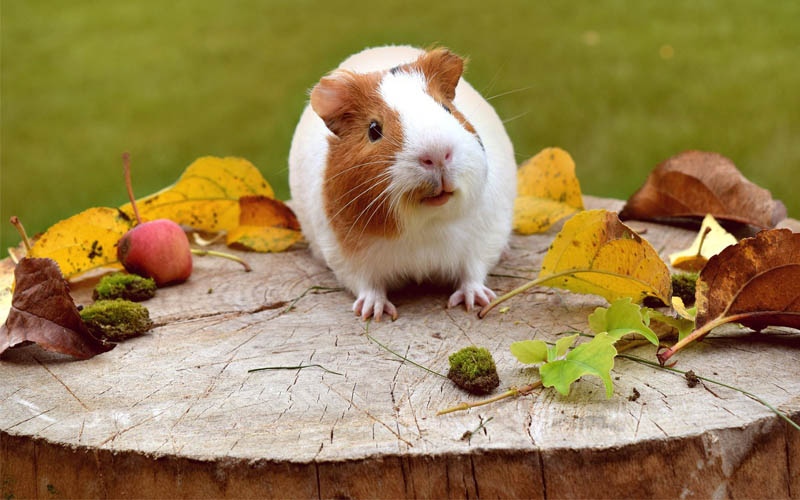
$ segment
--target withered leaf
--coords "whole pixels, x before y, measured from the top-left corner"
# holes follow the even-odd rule
[[[786,217],[786,209],[782,202],[772,199],[771,193],[747,180],[739,171],[730,159],[715,153],[696,151],[686,151],[670,158],[660,164],[651,172],[643,186],[630,197],[620,214],[622,220],[632,219],[666,221],[673,219],[701,219],[707,214],[711,214],[718,220],[749,224],[764,229],[773,227]]]
[[[0,354],[9,348],[27,341],[32,341],[45,349],[70,355],[82,359],[87,359],[112,349],[116,344],[105,344],[92,337],[88,331],[69,293],[68,285],[54,260],[45,258],[24,258],[17,265],[14,272],[16,285],[12,299],[11,309],[5,323],[0,329]]]
[[[696,300],[696,330],[666,351],[658,355],[662,363],[687,344],[704,336],[714,328],[728,322],[736,322],[758,331],[768,326],[785,326],[800,329],[800,233],[794,233],[787,229],[773,229],[759,232],[755,237],[744,239],[711,258],[697,279]]]
[[[261,252],[279,252],[285,250],[302,238],[299,223],[291,209],[281,201],[264,196],[242,196],[239,201],[239,226],[229,231],[227,235],[226,243],[230,246]]]

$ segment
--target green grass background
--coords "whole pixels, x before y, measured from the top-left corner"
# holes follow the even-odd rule
[[[132,151],[134,191],[141,196],[171,184],[194,158],[208,154],[244,156],[258,166],[282,198],[288,197],[286,164],[292,132],[313,83],[347,56],[365,47],[391,43],[442,44],[471,59],[465,77],[487,96],[528,88],[491,100],[506,123],[520,162],[546,146],[559,145],[573,154],[584,193],[627,198],[657,163],[682,150],[693,148],[716,151],[730,157],[751,180],[769,189],[787,204],[790,216],[800,216],[797,192],[800,163],[800,2],[792,0],[709,2],[700,0],[575,2],[529,0],[497,3],[477,0],[384,2],[213,0],[154,1],[2,0],[0,7],[1,39],[0,249],[19,242],[7,218],[18,214],[32,234],[91,205],[115,206],[127,201],[120,166],[120,152]],[[666,44],[674,49],[671,59],[659,55]]]

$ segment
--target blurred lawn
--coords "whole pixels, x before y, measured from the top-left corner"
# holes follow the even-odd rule
[[[425,46],[438,42],[472,58],[465,77],[487,96],[529,87],[491,100],[507,123],[520,162],[550,144],[564,147],[574,156],[584,193],[627,198],[659,161],[691,147],[719,152],[733,159],[749,179],[769,189],[787,204],[790,215],[799,218],[800,126],[800,3],[793,0],[712,2],[693,0],[666,2],[542,2],[527,0],[491,5],[483,0],[383,2],[261,1],[252,0],[114,1],[3,0],[1,6],[2,122],[0,160],[0,249],[19,242],[7,217],[18,214],[32,234],[91,205],[116,206],[126,201],[119,160],[121,151],[133,152],[134,191],[141,196],[171,184],[193,159],[206,154],[245,156],[260,168],[282,198],[288,197],[286,166],[290,140],[310,86],[345,57],[365,47],[391,43]]]

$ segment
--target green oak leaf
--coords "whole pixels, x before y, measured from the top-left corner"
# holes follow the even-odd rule
[[[580,335],[577,332],[576,334],[566,337],[559,339],[554,346],[547,349],[547,361],[550,362],[554,361],[563,356],[572,345],[577,337]]]
[[[540,340],[525,340],[512,343],[510,347],[511,352],[520,362],[528,364],[538,364],[546,361],[548,357],[548,349],[546,343]]]
[[[610,375],[610,371],[613,367],[617,352],[613,344],[617,339],[605,332],[597,334],[591,341],[578,346],[567,354],[565,359],[547,363],[539,368],[542,382],[545,387],[554,387],[563,395],[568,395],[572,383],[584,375],[593,375],[602,379],[605,385],[607,399],[613,394],[613,385]]]
[[[623,336],[630,333],[639,334],[655,345],[659,345],[659,340],[657,336],[649,327],[649,318],[648,314],[643,314],[640,306],[632,303],[631,298],[627,297],[615,301],[609,308],[598,307],[595,312],[589,315],[589,326],[598,334],[606,331],[614,340],[618,340]]]

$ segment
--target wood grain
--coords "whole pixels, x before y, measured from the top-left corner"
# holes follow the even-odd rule
[[[758,403],[736,392],[708,384],[691,389],[681,377],[622,359],[616,361],[614,397],[606,400],[600,379],[583,378],[566,398],[550,390],[461,413],[436,418],[436,411],[470,398],[447,381],[393,357],[364,337],[364,324],[350,312],[352,297],[346,292],[308,293],[288,313],[285,306],[311,286],[338,287],[333,275],[303,248],[279,254],[242,254],[255,270],[244,274],[238,264],[219,259],[195,258],[195,272],[187,284],[162,289],[147,304],[158,328],[88,361],[75,361],[31,346],[8,351],[0,361],[0,493],[2,497],[189,498],[214,497],[376,498],[747,497],[800,497],[800,434]],[[536,375],[515,361],[508,350],[510,342],[531,338],[554,340],[564,329],[588,330],[587,317],[604,299],[539,288],[511,300],[505,315],[495,311],[482,321],[460,309],[445,310],[449,290],[415,285],[390,295],[401,316],[395,323],[370,324],[371,335],[419,363],[444,373],[450,352],[474,344],[487,347],[495,356],[503,388],[526,384]],[[677,356],[679,367],[750,390],[800,421],[800,335],[793,329],[770,329],[758,334],[732,327],[713,334]],[[557,226],[545,235],[513,236],[511,255],[492,271],[497,274],[534,277]],[[663,257],[692,243],[693,231],[641,222],[631,222]],[[317,369],[247,372],[254,367],[319,363],[343,377]],[[90,303],[92,278],[72,287],[77,303]],[[488,285],[505,292],[521,283],[520,279],[492,276]],[[621,208],[622,202],[586,197],[587,208]],[[468,442],[460,437],[490,415],[493,419]],[[640,347],[633,353],[654,360],[653,347]],[[789,219],[782,224],[800,232],[800,224]],[[0,262],[2,274],[12,269],[8,262]],[[635,387],[642,397],[627,400]]]

